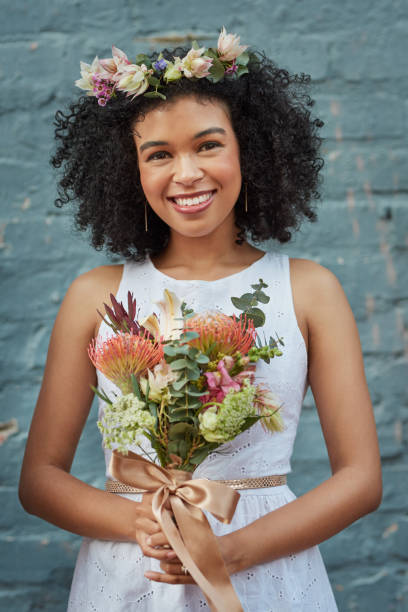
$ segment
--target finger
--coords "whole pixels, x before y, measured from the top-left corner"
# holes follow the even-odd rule
[[[180,560],[177,556],[175,557],[170,557],[165,559],[162,563],[166,563],[172,566],[178,566],[180,569],[182,564]],[[163,571],[165,571],[163,567]]]
[[[142,551],[145,556],[150,557],[157,559],[161,561],[168,560],[174,555],[173,551],[169,551],[168,549],[160,548],[156,548],[148,545],[146,540],[140,545]]]
[[[160,525],[156,522],[147,518],[139,518],[136,524],[137,531],[141,531],[145,532],[148,536],[152,536],[157,533],[161,532]]]
[[[144,576],[150,580],[163,583],[172,584],[195,584],[194,579],[190,575],[180,574],[177,575],[151,571],[146,571]]]
[[[160,568],[163,572],[168,574],[185,575],[185,573],[182,568],[184,568],[178,559],[177,562],[173,562],[170,560],[165,560],[160,562]]]
[[[156,546],[160,546],[164,547],[171,548],[167,538],[162,531],[150,535],[148,539],[148,541],[149,545]]]

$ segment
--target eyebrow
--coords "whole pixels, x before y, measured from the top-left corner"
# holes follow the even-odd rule
[[[205,136],[212,134],[217,133],[224,135],[226,135],[226,131],[220,127],[211,127],[207,129],[202,131],[201,131],[194,135],[193,140],[198,139]],[[142,144],[140,148],[140,153],[147,149],[152,147],[168,145],[169,143],[166,141],[148,141]]]

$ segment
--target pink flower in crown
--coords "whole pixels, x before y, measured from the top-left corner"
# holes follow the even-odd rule
[[[114,46],[112,46],[112,58],[101,59],[100,63],[103,69],[108,73],[111,80],[114,75],[118,72],[120,72],[123,67],[130,64],[127,55],[122,51]]]
[[[240,37],[236,35],[232,34],[227,34],[225,27],[223,27],[219,36],[217,47],[219,56],[219,60],[228,62],[234,60],[246,50],[249,46],[240,46]]]
[[[209,69],[211,68],[213,60],[209,57],[204,55],[205,47],[198,49],[192,48],[182,60],[181,65],[184,75],[188,78],[202,78],[207,76],[210,74]]]
[[[84,62],[80,61],[81,73],[81,79],[76,80],[75,83],[76,86],[88,92],[87,95],[91,96],[95,94],[94,90],[95,84],[95,79],[104,80],[110,80],[110,76],[104,69],[100,62],[99,58],[96,56],[93,61],[91,65]]]

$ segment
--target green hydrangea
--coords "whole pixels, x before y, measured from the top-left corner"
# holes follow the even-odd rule
[[[241,391],[237,392],[231,391],[227,393],[222,403],[215,403],[203,412],[199,414],[199,426],[200,432],[208,442],[214,442],[223,443],[234,439],[241,431],[247,417],[256,416],[257,413],[254,404],[254,400],[256,393],[256,388],[247,381]]]
[[[133,394],[126,394],[121,397],[114,403],[106,406],[105,412],[102,421],[98,421],[98,427],[103,435],[104,443],[107,448],[115,448],[126,455],[130,447],[138,443],[140,438],[144,435],[144,430],[153,430],[155,425],[155,418],[145,409],[145,403],[141,401]]]

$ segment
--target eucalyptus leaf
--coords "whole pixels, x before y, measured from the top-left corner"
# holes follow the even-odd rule
[[[172,383],[173,388],[177,391],[181,390],[188,381],[187,378],[183,378],[179,380]]]
[[[186,458],[189,448],[189,444],[183,439],[178,441],[178,453],[177,453],[183,460]]]
[[[203,353],[200,354],[196,356],[198,357],[195,358],[196,362],[200,364],[204,364],[209,362],[209,357]]]
[[[186,390],[186,394],[192,397],[200,397],[206,392],[193,389],[190,387],[189,386]]]
[[[174,370],[178,370],[186,368],[188,365],[188,363],[186,359],[185,358],[181,358],[171,362],[171,369]]]
[[[261,309],[257,308],[250,308],[250,309],[246,311],[247,317],[251,319],[253,321],[254,325],[255,328],[264,326],[265,320],[265,315]]]
[[[180,335],[180,340],[188,342],[189,341],[195,339],[199,337],[199,333],[194,331],[187,331]]]
[[[175,441],[170,441],[168,445],[168,453],[174,454],[178,454],[178,441],[174,440]]]
[[[176,391],[172,390],[171,393],[172,397],[179,398],[185,397],[183,396],[185,395],[184,393],[180,391]]]
[[[169,429],[168,435],[170,440],[174,440],[176,439],[183,438],[187,435],[193,435],[194,431],[194,427],[190,424],[186,422],[177,422],[171,425]]]
[[[164,353],[169,356],[176,356],[177,354],[177,349],[171,345],[165,345],[164,348]]]
[[[255,295],[256,295],[256,299],[260,302],[265,304],[269,302],[271,298],[261,291],[257,291]]]
[[[243,301],[239,298],[235,297],[231,297],[230,299],[234,306],[240,310],[244,310],[249,307],[249,304],[247,302]]]

